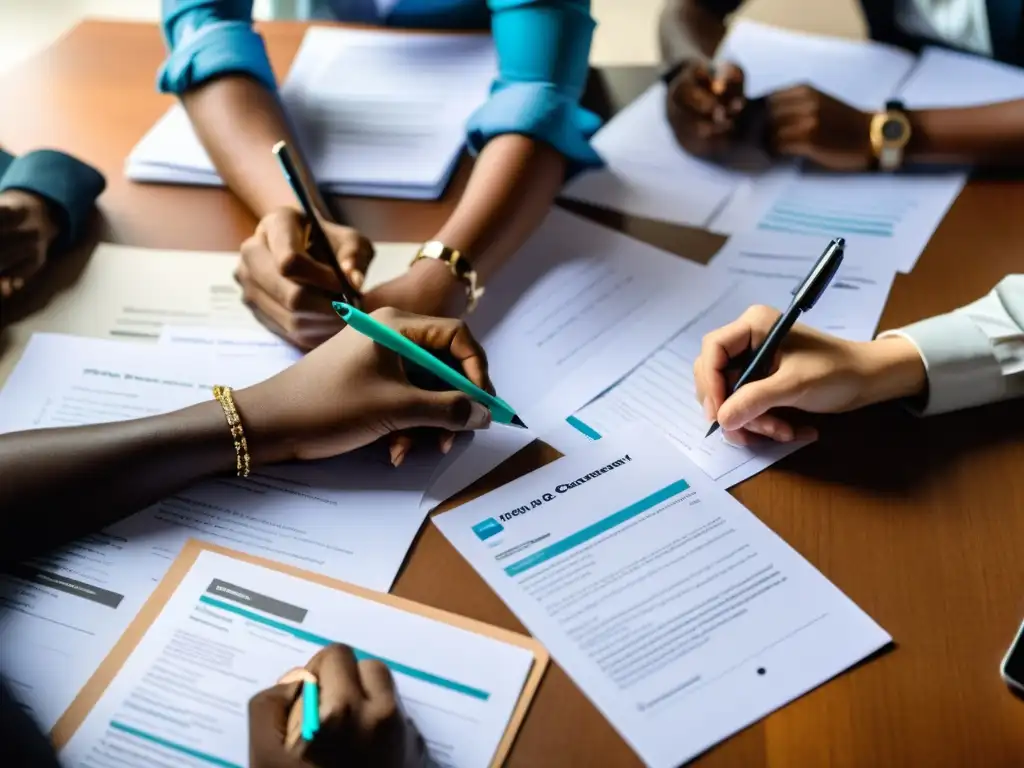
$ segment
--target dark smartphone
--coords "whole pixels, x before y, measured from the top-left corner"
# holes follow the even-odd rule
[[[1010,687],[1015,689],[1018,694],[1024,695],[1024,624],[1023,622],[1003,661],[1001,667],[1001,673],[1003,678]]]

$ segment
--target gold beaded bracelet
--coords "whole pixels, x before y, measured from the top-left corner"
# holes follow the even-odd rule
[[[241,420],[234,402],[232,391],[230,387],[217,385],[213,387],[213,396],[220,403],[229,427],[233,441],[236,454],[236,461],[237,477],[248,477],[250,473],[250,456]]]

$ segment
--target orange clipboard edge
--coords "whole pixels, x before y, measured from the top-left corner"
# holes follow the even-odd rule
[[[58,751],[65,746],[97,703],[162,611],[202,552],[208,551],[289,575],[435,620],[526,649],[533,654],[534,661],[507,726],[490,765],[495,768],[504,764],[550,662],[548,651],[534,638],[388,594],[377,592],[273,561],[249,555],[208,543],[190,539],[170,567],[165,576],[124,633],[52,729],[51,740]]]

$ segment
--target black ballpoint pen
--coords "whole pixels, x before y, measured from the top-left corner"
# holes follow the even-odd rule
[[[294,162],[286,142],[280,140],[272,150],[303,211],[309,228],[308,243],[309,254],[313,259],[331,267],[342,288],[339,299],[353,306],[359,306],[359,293],[350,283],[340,268],[329,240],[319,223],[311,197]]]
[[[768,374],[776,354],[788,333],[802,313],[811,309],[827,288],[842,262],[844,257],[845,242],[843,238],[835,238],[829,244],[810,272],[793,293],[794,297],[788,308],[772,325],[762,345],[754,352],[750,361],[729,393],[731,395],[744,385],[763,378]],[[704,437],[709,436],[719,429],[719,422],[715,421]]]

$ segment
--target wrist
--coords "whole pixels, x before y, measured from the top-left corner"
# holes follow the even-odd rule
[[[907,339],[899,335],[880,338],[869,342],[861,342],[860,372],[864,382],[860,406],[864,406],[891,400],[916,397],[923,394],[927,387],[927,373],[922,359],[915,345]]]
[[[294,436],[289,429],[282,426],[280,419],[275,418],[275,412],[280,412],[282,403],[279,396],[275,398],[265,394],[263,383],[233,391],[233,397],[246,439],[252,467],[282,463],[295,460],[297,455],[294,442]],[[221,418],[226,439],[230,440],[230,431],[223,412]]]
[[[465,284],[453,272],[449,265],[436,259],[422,258],[412,264],[407,273],[407,278],[416,284],[417,290],[433,298],[429,303],[435,312],[443,316],[458,317],[464,313],[468,305]]]

